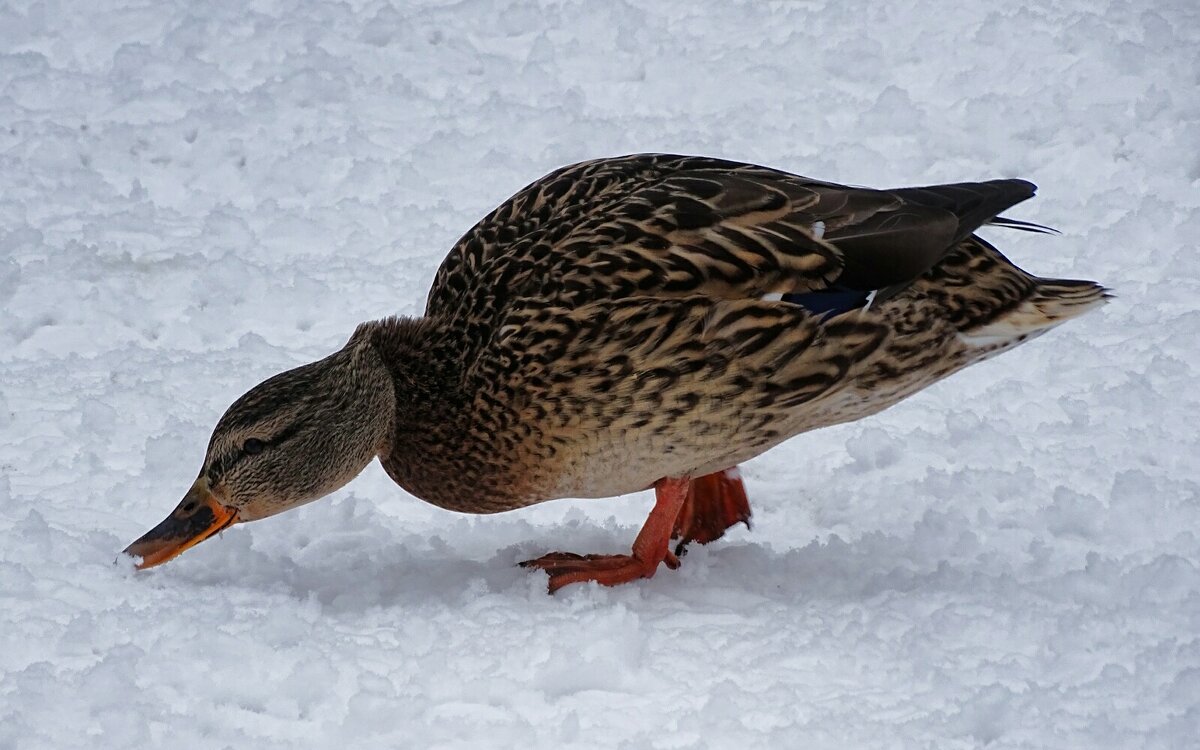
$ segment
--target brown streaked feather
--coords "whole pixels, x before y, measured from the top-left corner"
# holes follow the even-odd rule
[[[429,295],[426,315],[447,317],[468,314],[496,325],[506,308],[528,299],[576,305],[602,299],[699,294],[730,299],[757,297],[770,292],[801,292],[823,289],[834,283],[861,289],[877,289],[906,283],[931,267],[960,238],[1032,192],[1029,183],[1013,180],[886,191],[845,187],[756,166],[706,158],[650,154],[587,162],[559,170],[531,185],[489,214],[457,243],[439,271]]]
[[[534,500],[541,495],[606,496],[640,489],[663,476],[684,476],[710,464],[715,456],[755,454],[786,437],[772,427],[784,414],[851,382],[848,373],[864,364],[889,334],[873,315],[848,316],[825,326],[800,307],[749,300],[715,300],[696,296],[681,298],[637,298],[598,301],[579,308],[529,307],[512,313],[489,350],[505,356],[484,355],[468,366],[462,378],[467,391],[476,394],[464,421],[471,439],[482,445],[510,446],[516,455],[505,455],[515,472],[498,481],[497,488],[522,486]],[[443,497],[444,485],[423,488],[440,505],[458,502],[452,492]]]

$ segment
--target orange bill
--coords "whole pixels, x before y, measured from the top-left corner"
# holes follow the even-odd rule
[[[126,548],[124,554],[142,558],[136,567],[143,570],[166,562],[238,521],[237,510],[221,504],[211,492],[207,479],[200,477],[192,486],[175,510],[164,520]]]

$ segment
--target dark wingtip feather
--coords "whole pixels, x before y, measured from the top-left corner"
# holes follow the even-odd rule
[[[987,223],[989,224],[1017,230],[1054,235],[1061,235],[1061,232],[1055,228],[1031,222],[1017,220],[1001,216],[996,216]]]
[[[958,226],[951,244],[956,243],[971,234],[982,225],[994,222],[1000,213],[1034,196],[1037,188],[1035,184],[1026,180],[1013,178],[971,183],[956,183],[895,190],[895,194],[916,205],[948,211],[957,219]],[[1002,226],[1013,221],[1005,219],[1001,221]]]

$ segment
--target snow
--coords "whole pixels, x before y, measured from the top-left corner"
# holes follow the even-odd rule
[[[262,0],[231,4],[168,2],[131,5],[16,1],[0,5],[0,723],[0,748],[421,747],[1189,748],[1200,733],[1200,392],[1200,258],[1199,6],[1192,2],[892,3],[662,1],[655,4]],[[1042,275],[1094,278],[1116,289],[1114,304],[936,386],[876,418],[800,437],[744,466],[756,527],[690,552],[680,570],[613,590],[581,585],[547,597],[544,577],[513,565],[548,551],[621,552],[635,536],[651,498],[558,502],[495,517],[457,516],[408,498],[375,466],[329,500],[224,533],[162,568],[139,574],[113,556],[171,509],[194,478],[212,425],[231,400],[267,375],[337,349],[360,320],[419,312],[437,264],[458,235],[500,200],[553,167],[585,158],[654,149],[746,159],[833,181],[886,186],[1018,176],[1038,182],[1041,194],[1011,215],[1062,229],[1062,237],[988,232],[1014,260]]]

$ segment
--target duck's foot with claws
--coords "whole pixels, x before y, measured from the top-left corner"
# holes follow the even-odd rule
[[[581,555],[563,552],[550,553],[534,560],[522,562],[522,567],[537,568],[546,571],[550,578],[549,591],[553,593],[562,587],[574,583],[593,581],[609,587],[639,579],[653,577],[660,562],[665,562],[670,569],[679,568],[678,558],[669,550],[661,561],[643,560],[634,555]]]
[[[553,593],[568,584],[595,581],[608,587],[643,578],[653,577],[660,563],[665,562],[672,570],[679,566],[678,558],[669,548],[675,521],[687,497],[690,480],[686,478],[664,478],[655,483],[656,503],[634,543],[631,555],[580,555],[560,552],[552,553],[521,563],[522,567],[542,568],[550,576],[549,591]]]

